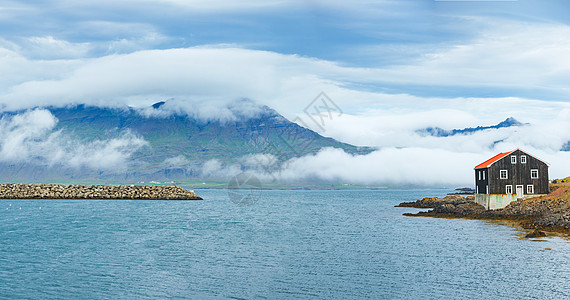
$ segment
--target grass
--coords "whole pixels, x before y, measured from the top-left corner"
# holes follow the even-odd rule
[[[543,197],[546,198],[563,199],[570,200],[570,176],[565,178],[552,180],[551,187],[554,187],[558,189],[556,190],[547,196]],[[562,192],[559,190],[563,190]],[[552,182],[557,182],[555,183]]]

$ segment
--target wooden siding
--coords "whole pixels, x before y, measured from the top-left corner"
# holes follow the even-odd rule
[[[489,172],[488,168],[484,168],[480,169],[476,169],[475,172],[476,192],[476,193],[481,194],[485,194],[486,192],[486,188],[489,183]],[[485,175],[484,180],[482,175],[483,171]],[[480,175],[479,175],[481,172],[481,178],[479,181]]]
[[[534,185],[534,194],[549,194],[548,165],[540,160],[520,150],[517,150],[512,153],[495,162],[488,168],[475,170],[475,176],[476,188],[483,189],[485,184],[489,184],[489,194],[506,194],[506,185],[512,185],[513,193],[516,193],[516,185],[524,185],[524,194],[526,194],[528,185]],[[486,181],[479,180],[478,173],[481,170],[487,170]],[[531,179],[531,169],[538,169],[538,179]],[[508,174],[508,179],[500,179],[500,170],[507,170]],[[526,164],[521,163],[521,156],[526,154]],[[516,156],[516,163],[512,165],[511,160],[512,155]],[[478,191],[481,193],[486,193]]]

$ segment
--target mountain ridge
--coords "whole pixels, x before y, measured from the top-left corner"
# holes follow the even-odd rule
[[[512,117],[510,117],[495,125],[488,126],[466,127],[468,128],[447,130],[439,127],[429,127],[417,130],[415,131],[422,136],[447,137],[449,136],[462,135],[468,135],[477,132],[492,129],[498,129],[503,128],[523,126],[530,125],[529,123],[522,123]]]

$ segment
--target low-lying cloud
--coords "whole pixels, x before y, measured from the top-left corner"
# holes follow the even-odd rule
[[[473,167],[497,154],[493,152],[473,153],[458,152],[442,149],[408,148],[403,149],[391,148],[382,149],[366,155],[359,156],[348,154],[341,150],[328,148],[322,150],[317,154],[294,159],[287,163],[277,175],[279,179],[290,180],[317,179],[332,182],[341,182],[359,184],[407,184],[417,186],[428,186],[451,187],[464,185],[472,186],[474,178]],[[570,168],[570,152],[547,152],[536,149],[523,149],[551,164],[550,173],[552,178],[566,177]]]
[[[9,163],[30,163],[49,166],[62,165],[66,167],[77,168],[85,167],[96,170],[121,170],[127,167],[132,154],[147,144],[145,140],[129,132],[125,132],[119,137],[105,140],[81,141],[65,134],[61,131],[55,130],[58,120],[48,110],[36,109],[16,115],[7,115],[0,120],[0,162]]]
[[[342,183],[375,186],[447,187],[472,186],[474,181],[474,174],[473,167],[498,153],[491,151],[487,151],[479,153],[469,152],[459,152],[443,149],[415,148],[387,148],[378,150],[366,155],[353,155],[336,148],[325,148],[317,153],[295,158],[277,165],[268,166],[255,163],[261,160],[256,159],[235,164],[225,164],[218,160],[211,160],[205,163],[202,168],[202,175],[206,177],[223,178],[229,178],[243,172],[253,173],[264,182],[292,182],[296,183],[313,182]],[[567,177],[570,167],[570,152],[550,152],[532,148],[524,150],[550,163],[550,178],[557,178]],[[263,153],[256,156],[264,156]]]
[[[333,120],[328,120],[325,129],[321,133],[351,144],[363,146],[392,147],[439,148],[457,152],[483,152],[495,149],[507,149],[520,147],[542,149],[546,151],[559,151],[566,142],[570,141],[570,131],[565,129],[570,127],[570,105],[560,105],[559,111],[551,113],[551,118],[546,120],[536,119],[518,119],[528,125],[480,131],[471,134],[457,135],[445,137],[423,136],[416,131],[430,127],[440,127],[447,130],[471,127],[496,125],[510,115],[483,122],[474,115],[467,112],[452,109],[442,110],[431,110],[422,112],[406,113],[381,114],[369,116],[355,116],[346,114]],[[546,105],[542,109],[548,109]],[[540,109],[538,106],[532,109]]]
[[[166,101],[162,101],[158,107],[151,106],[137,109],[137,111],[142,115],[149,118],[167,118],[173,115],[184,116],[188,116],[193,119],[207,122],[210,121],[224,123],[230,121],[235,121],[239,119],[248,119],[259,116],[264,111],[264,107],[249,99],[239,99],[232,101],[212,101],[204,103],[196,103],[192,101],[186,101],[179,98],[177,99],[170,99]]]

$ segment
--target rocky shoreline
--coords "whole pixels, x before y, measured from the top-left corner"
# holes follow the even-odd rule
[[[2,183],[0,186],[0,199],[89,199],[130,200],[203,200],[197,195],[181,187],[175,186],[155,186],[133,185],[76,185],[48,184],[20,184]]]
[[[463,197],[461,196],[448,196],[443,198],[427,197],[417,201],[401,203],[396,207],[433,208],[431,210],[414,213],[405,213],[406,216],[416,216],[446,218],[459,218],[489,220],[501,220],[514,222],[524,229],[533,230],[527,237],[543,236],[541,231],[555,232],[566,234],[570,234],[570,202],[566,195],[568,188],[561,188],[547,196],[516,201],[511,203],[506,207],[502,209],[492,210],[487,210],[482,206],[474,202],[474,196]]]

